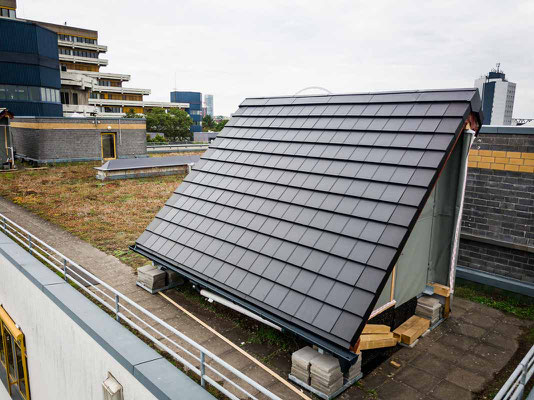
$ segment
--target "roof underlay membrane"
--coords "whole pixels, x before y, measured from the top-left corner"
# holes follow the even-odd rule
[[[158,263],[175,269],[199,284],[218,293],[347,360],[354,359],[349,347],[355,344],[432,189],[472,112],[480,120],[480,99],[476,89],[455,89],[342,95],[251,98],[245,100],[223,130],[137,241],[134,249]]]

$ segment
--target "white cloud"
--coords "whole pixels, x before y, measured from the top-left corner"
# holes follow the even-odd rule
[[[53,8],[48,1],[18,0],[20,17],[99,30],[99,42],[108,46],[109,71],[132,74],[131,87],[152,88],[151,100],[168,100],[176,78],[176,88],[214,94],[216,114],[230,114],[246,96],[292,94],[306,86],[323,86],[334,92],[352,92],[382,90],[457,87],[471,87],[475,79],[500,62],[509,79],[517,83],[516,102],[513,116],[534,117],[534,83],[532,79],[534,23],[534,4],[530,1],[467,0],[414,2],[386,1],[288,1],[274,0],[263,2],[236,0],[219,1],[211,0],[154,0],[148,2],[137,0],[94,0],[90,2],[55,0]]]

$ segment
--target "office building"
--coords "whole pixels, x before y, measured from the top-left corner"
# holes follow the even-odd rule
[[[0,18],[0,80],[0,108],[6,108],[16,116],[45,116],[54,117],[62,115],[62,108],[59,90],[61,86],[59,68],[57,41],[55,33],[33,23],[22,21],[9,16]],[[11,10],[5,6],[13,3],[2,0],[0,4],[1,10]],[[2,15],[6,13],[1,11]]]
[[[153,108],[159,107],[167,109],[172,108],[186,109],[189,105],[166,102],[145,101],[143,97],[151,93],[150,89],[124,87],[122,83],[130,80],[130,75],[119,73],[112,73],[101,71],[101,67],[105,67],[109,64],[107,59],[100,57],[107,52],[107,46],[99,44],[98,31],[37,21],[26,21],[56,33],[54,36],[56,56],[59,60],[61,92],[59,100],[63,105],[63,116],[87,116],[94,115],[110,117],[115,116],[122,116],[127,112],[131,110],[136,113],[143,114]],[[3,9],[7,10],[8,18],[16,19],[16,0],[0,0],[0,15],[6,14]]]
[[[506,79],[505,74],[500,68],[500,64],[497,64],[496,68],[491,70],[488,74],[481,77],[475,81],[475,87],[479,89],[480,94],[483,100],[484,125],[511,125],[515,95],[516,83],[510,82]]]
[[[202,120],[203,114],[202,110],[203,106],[202,99],[202,93],[198,92],[182,91],[174,91],[170,93],[170,98],[171,102],[179,103],[181,104],[185,103],[189,105],[185,110],[189,115],[192,119],[194,124],[191,127],[191,132],[202,132]]]
[[[214,96],[210,94],[206,94],[204,97],[206,106],[206,114],[212,116],[210,117],[214,117]]]

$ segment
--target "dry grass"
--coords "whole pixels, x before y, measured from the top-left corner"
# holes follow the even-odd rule
[[[47,169],[21,171],[0,174],[0,196],[6,198],[64,229],[107,253],[115,256],[125,263],[133,267],[143,266],[147,259],[129,250],[128,246],[133,244],[183,179],[181,175],[101,182],[95,179],[96,172],[93,168],[101,163],[82,163],[54,166]]]

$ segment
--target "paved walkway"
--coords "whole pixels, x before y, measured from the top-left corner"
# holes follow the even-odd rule
[[[413,349],[403,348],[362,380],[360,387],[354,386],[341,395],[339,399],[417,399],[460,400],[472,398],[472,394],[482,390],[499,370],[506,365],[517,349],[517,339],[521,335],[524,322],[505,315],[499,311],[461,299],[454,299],[452,316],[418,342]],[[175,308],[160,296],[154,296],[135,286],[136,276],[130,267],[52,224],[0,197],[0,212],[83,266],[97,276],[171,325],[196,341],[284,399],[294,399],[298,396],[220,339]],[[176,291],[170,290],[166,294],[238,345],[249,335],[236,324],[224,317],[199,306]],[[267,358],[281,376],[286,377],[290,368],[290,355],[282,353],[276,346],[248,344],[242,347],[258,357]],[[402,365],[398,369],[390,365],[390,359]]]
[[[358,392],[352,390],[341,399],[368,398],[407,400],[418,399],[460,400],[471,399],[474,393],[481,391],[493,380],[493,376],[507,364],[518,348],[518,339],[522,332],[521,326],[531,325],[531,323],[507,316],[503,312],[459,298],[454,299],[453,311],[450,318],[420,340],[414,348],[403,348],[362,380],[363,389]],[[391,359],[400,364],[401,368],[395,368],[390,363]]]

